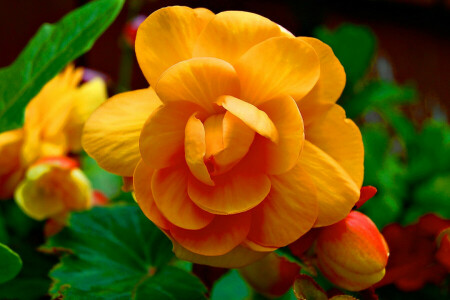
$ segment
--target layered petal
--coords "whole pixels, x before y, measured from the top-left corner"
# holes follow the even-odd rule
[[[249,232],[251,221],[251,215],[247,213],[240,214],[225,216],[216,216],[209,225],[202,229],[198,230],[188,230],[176,227],[171,225],[170,232],[173,238],[185,248],[188,250],[201,255],[212,256],[223,255],[229,252],[240,244],[245,238]]]
[[[176,256],[180,259],[189,261],[200,264],[207,265],[215,267],[228,268],[239,268],[245,266],[254,262],[266,256],[269,252],[260,252],[251,250],[246,247],[239,245],[229,252],[223,255],[217,256],[206,256],[194,253],[188,250],[172,239],[173,245],[173,250]]]
[[[205,129],[202,122],[193,114],[189,119],[186,125],[185,132],[185,156],[186,162],[192,174],[199,180],[203,183],[212,186],[214,185],[214,182],[212,181],[207,168],[204,161],[206,149]]]
[[[364,171],[364,148],[362,138],[359,129],[353,121],[346,118],[345,111],[338,105],[333,105],[329,110],[316,119],[305,128],[306,139],[326,153],[342,166],[342,167],[354,181],[358,187],[362,186]]]
[[[276,144],[264,139],[257,137],[251,151],[251,155],[255,165],[261,165],[264,171],[270,174],[281,174],[286,172],[293,168],[297,162],[304,142],[304,130],[302,117],[294,100],[290,96],[285,96],[264,103],[260,105],[260,109],[266,112],[269,117],[273,122],[277,130],[279,138]]]
[[[93,157],[101,167],[110,172],[123,176],[132,176],[135,168],[140,159],[139,146],[139,136],[142,128],[149,115],[161,104],[153,89],[150,88],[119,94],[113,97],[97,109],[91,116],[85,124],[82,141],[83,147],[89,155]]]
[[[270,177],[272,186],[270,192],[265,200],[253,210],[252,224],[248,239],[260,245],[267,247],[283,247],[293,242],[313,227],[318,215],[317,193],[315,184],[305,170],[298,163],[295,167],[285,174]]]
[[[194,57],[216,57],[227,61],[232,64],[238,60],[245,52],[253,46],[269,38],[280,35],[280,30],[277,24],[268,19],[254,13],[239,11],[226,11],[218,14],[209,22],[199,37],[193,51]]]
[[[275,37],[260,43],[249,49],[237,62],[234,66],[241,82],[241,98],[257,106],[264,101],[270,100],[281,95],[290,95],[296,98],[301,98],[311,90],[318,80],[320,73],[319,59],[314,49],[307,43],[300,40],[286,37]]]
[[[213,113],[218,111],[218,107],[214,102],[220,95],[238,95],[240,88],[239,80],[233,66],[226,62],[216,58],[204,57],[202,58],[195,58],[183,61],[176,64],[163,73],[161,77],[158,81],[155,89],[161,100],[165,103],[177,101],[188,101],[199,105],[208,111]]]
[[[191,58],[194,45],[197,40],[200,33],[211,18],[210,14],[203,11],[197,11],[188,7],[174,6],[160,9],[151,14],[140,26],[137,32],[135,46],[137,59],[143,73],[150,85],[154,87],[160,75],[171,66],[183,60]]]
[[[192,177],[189,178],[188,191],[190,198],[201,208],[212,213],[222,215],[234,214],[247,211],[261,203],[269,192],[271,184],[268,176],[263,173],[256,172],[246,164],[240,163],[228,172],[224,174],[214,177],[215,186],[207,186]]]
[[[179,227],[191,230],[197,230],[206,226],[214,219],[214,215],[203,210],[196,206],[189,198],[187,193],[188,171],[185,166],[175,166],[170,168],[160,169],[155,171],[152,177],[151,186],[153,197],[158,208],[167,219],[173,224]]]
[[[320,77],[313,89],[308,94],[301,98],[302,97],[295,98],[298,103],[306,124],[313,120],[315,116],[320,114],[324,107],[334,104],[340,96],[345,86],[346,80],[345,70],[329,46],[317,39],[308,37],[299,37],[299,39],[307,43],[313,47],[319,57],[320,63]]]
[[[343,219],[351,210],[359,198],[359,188],[343,168],[332,158],[324,152],[309,142],[305,141],[304,149],[300,158],[299,163],[312,179],[315,183],[317,190],[317,196],[319,207],[319,214],[315,226],[317,227],[331,225]]]
[[[232,168],[236,164],[247,154],[254,139],[255,131],[249,127],[241,120],[229,112],[226,112],[224,116],[222,125],[223,133],[222,139],[223,143],[223,149],[214,154],[212,163],[214,167],[214,171],[213,174],[220,174],[225,172]]]
[[[169,229],[169,222],[162,214],[156,205],[152,194],[151,187],[151,182],[154,171],[150,168],[141,160],[140,160],[135,170],[133,178],[134,194],[136,200],[141,209],[147,218],[149,219],[160,228],[167,230]]]
[[[154,169],[158,169],[168,167],[179,163],[184,160],[184,150],[185,128],[189,117],[194,113],[202,110],[201,108],[193,104],[186,102],[173,102],[160,107],[153,112],[145,123],[142,129],[139,140],[139,146],[142,158],[148,166]]]
[[[272,121],[266,113],[255,106],[251,104],[239,99],[232,96],[223,96],[218,99],[217,104],[225,108],[229,112],[241,120],[249,127],[255,131],[259,134],[271,140],[272,142],[277,143],[278,141],[278,133],[277,129]]]

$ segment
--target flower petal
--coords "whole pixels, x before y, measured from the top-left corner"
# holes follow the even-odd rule
[[[163,72],[171,66],[183,60],[192,58],[192,54],[193,48],[198,37],[205,25],[209,22],[210,18],[205,15],[204,11],[200,12],[187,7],[175,6],[160,9],[151,14],[138,28],[135,45],[137,59],[144,75],[152,87],[154,87],[158,79]]]
[[[139,137],[142,127],[150,114],[161,104],[153,89],[149,88],[120,94],[113,97],[97,109],[91,116],[85,124],[82,141],[83,147],[89,155],[93,157],[101,167],[110,172],[123,176],[132,176],[135,167],[140,159],[139,146]]]
[[[218,14],[209,22],[199,37],[193,52],[194,57],[216,57],[227,61],[232,64],[236,61],[251,47],[269,38],[280,35],[280,30],[277,24],[259,15],[253,13],[240,11],[226,11]]]
[[[309,174],[316,185],[317,191],[317,196],[319,207],[319,214],[316,222],[315,227],[327,226],[335,223],[345,218],[359,198],[359,188],[343,168],[331,157],[308,141],[305,141],[304,147],[299,162],[300,166]]]
[[[355,182],[358,187],[362,186],[364,174],[364,148],[360,131],[353,121],[346,118],[345,111],[338,105],[333,105],[328,111],[317,118],[305,128],[306,135],[306,139],[325,152],[340,164]]]
[[[241,98],[255,105],[282,95],[290,95],[295,98],[300,98],[307,94],[313,87],[319,78],[320,72],[319,58],[313,48],[307,43],[300,40],[286,37],[275,37],[262,42],[251,48],[243,55],[235,65],[235,68],[241,83]]]
[[[264,103],[260,105],[260,109],[266,112],[275,125],[279,134],[279,142],[275,144],[267,140],[256,137],[251,150],[253,159],[256,160],[254,164],[260,164],[265,172],[272,174],[281,174],[286,172],[293,168],[297,162],[304,142],[304,133],[302,117],[294,100],[290,96],[285,96]]]
[[[205,57],[203,58],[194,58],[177,63],[164,72],[160,78],[155,88],[156,92],[164,103],[179,101],[188,101],[199,105],[209,112],[217,112],[218,108],[214,102],[220,95],[238,95],[240,87],[240,83],[235,70],[230,64],[222,60],[215,58]]]
[[[246,247],[240,245],[235,248],[229,252],[223,255],[217,256],[205,256],[194,253],[188,250],[175,241],[173,241],[173,250],[175,254],[179,259],[186,260],[191,262],[215,267],[228,268],[239,268],[245,266],[254,262],[262,258],[268,254],[268,252],[260,252],[251,250]]]
[[[254,131],[238,118],[229,112],[226,112],[222,124],[223,134],[222,138],[223,142],[223,149],[220,151],[214,154],[213,158],[214,170],[217,172],[212,174],[221,174],[229,170],[235,165],[247,154],[254,139],[255,133]]]
[[[346,80],[346,75],[343,67],[329,46],[317,39],[308,37],[299,37],[299,39],[307,43],[313,47],[319,57],[320,63],[320,77],[313,89],[306,95],[302,98],[295,98],[298,103],[305,120],[305,125],[308,120],[313,118],[320,108],[320,104],[334,104],[341,94],[345,86]]]
[[[225,216],[216,216],[208,226],[199,230],[188,230],[172,226],[171,225],[170,232],[173,238],[185,248],[188,250],[201,255],[211,256],[224,255],[240,244],[246,237],[250,228],[251,216],[247,213],[240,214]]]
[[[207,168],[204,161],[206,150],[205,129],[202,122],[196,118],[195,112],[189,119],[186,125],[185,132],[185,156],[186,162],[192,174],[199,180],[205,184],[212,186],[214,185],[214,182],[212,181]]]
[[[293,242],[312,228],[317,218],[318,212],[317,194],[315,185],[311,178],[301,166],[297,164],[293,169],[282,175],[270,177],[272,185],[271,191],[265,200],[253,210],[252,224],[248,239],[260,245],[267,247],[283,247]]]
[[[184,160],[184,149],[185,127],[190,116],[194,113],[203,109],[193,104],[185,102],[173,102],[160,107],[153,112],[145,123],[142,129],[139,140],[139,147],[142,158],[148,166],[154,169],[158,169],[163,168],[177,164]]]
[[[136,167],[133,177],[134,195],[136,200],[141,209],[147,218],[149,219],[160,228],[167,230],[169,229],[169,222],[162,214],[156,205],[152,194],[151,187],[151,182],[154,171],[150,168],[149,168],[141,159]]]
[[[215,186],[211,187],[203,184],[194,178],[190,176],[188,186],[188,193],[193,202],[203,209],[212,213],[226,215],[244,212],[249,210],[261,203],[270,191],[270,180],[264,173],[256,172],[246,164],[241,162],[228,172],[224,174],[214,177]]]
[[[217,104],[223,107],[228,111],[241,120],[249,127],[254,130],[259,134],[271,140],[272,142],[277,143],[278,141],[278,133],[277,129],[272,121],[266,113],[253,105],[244,101],[239,99],[232,96],[223,96],[218,99]]]
[[[101,78],[96,78],[84,84],[78,89],[73,102],[73,107],[66,125],[65,132],[68,142],[68,146],[70,150],[75,151],[81,150],[81,139],[83,127],[89,117],[107,98],[106,84]]]
[[[206,227],[214,219],[214,215],[203,210],[196,206],[189,198],[187,193],[188,171],[186,168],[178,165],[179,166],[156,170],[152,177],[151,186],[152,192],[156,205],[162,213],[170,222],[179,227],[192,230],[195,230]]]

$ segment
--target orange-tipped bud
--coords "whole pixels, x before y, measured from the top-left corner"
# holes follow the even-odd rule
[[[271,297],[276,297],[285,294],[291,287],[296,277],[300,271],[300,267],[296,264],[288,261],[284,258],[279,256],[274,253],[271,253],[264,258],[252,264],[242,268],[239,271],[244,278],[255,290],[264,295]]]
[[[364,290],[382,279],[384,275],[389,253],[389,249],[383,237],[373,222],[365,215],[357,211],[352,211],[346,218],[337,223],[322,229],[317,240],[316,250],[318,259],[318,266],[327,278],[336,285],[345,289],[352,291]]]

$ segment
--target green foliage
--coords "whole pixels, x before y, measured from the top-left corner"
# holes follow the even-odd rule
[[[347,117],[351,118],[355,118],[371,110],[375,110],[383,112],[387,109],[389,109],[394,105],[399,105],[413,103],[417,96],[415,88],[407,86],[402,87],[394,83],[381,80],[375,80],[367,83],[367,85],[362,89],[355,93],[350,97],[348,97],[344,103],[344,107],[346,110]]]
[[[167,265],[173,257],[171,249],[171,243],[160,230],[147,219],[136,205],[118,205],[110,207],[95,207],[90,211],[71,214],[68,227],[52,238],[43,246],[42,250],[51,252],[56,249],[69,252],[62,256],[59,264],[51,271],[50,275],[54,281],[50,291],[53,298],[63,294],[66,299],[79,299],[87,296],[100,299],[205,299],[206,289],[197,277],[181,269]]]
[[[0,244],[0,283],[6,282],[14,278],[18,274],[22,267],[22,261],[19,255],[12,250],[7,246],[1,243]]]
[[[37,222],[27,217],[17,206],[14,201],[2,201],[0,204],[0,219],[3,219],[5,236],[8,241],[8,245],[16,251],[20,256],[23,262],[23,266],[19,274],[14,279],[0,285],[0,299],[17,299],[24,300],[41,299],[47,292],[50,285],[50,280],[47,273],[56,262],[53,257],[40,253],[36,251],[37,247],[43,243],[43,222]]]
[[[366,75],[369,70],[376,51],[376,39],[370,28],[349,24],[343,24],[333,31],[323,27],[316,29],[315,34],[316,37],[331,47],[343,66],[347,76],[347,85],[351,88],[361,80]]]
[[[69,63],[90,49],[96,40],[112,22],[116,18],[125,0],[97,0],[69,13],[56,24],[44,24],[38,31],[12,65],[0,70],[0,132],[16,128],[22,124],[24,108],[27,104],[40,90],[43,86]]]
[[[211,300],[218,300],[227,299],[240,300],[249,299],[252,293],[251,289],[246,283],[237,270],[231,270],[219,279],[214,285],[212,289],[211,296]]]

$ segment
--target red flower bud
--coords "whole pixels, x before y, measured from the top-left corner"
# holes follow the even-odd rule
[[[345,289],[352,291],[358,291],[369,287],[382,279],[384,275],[389,253],[388,247],[383,237],[373,222],[365,215],[357,211],[352,211],[346,218],[337,223],[322,229],[317,240],[316,251],[318,259],[318,266],[327,278],[336,285]]]

